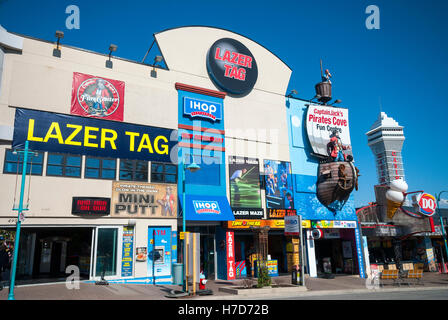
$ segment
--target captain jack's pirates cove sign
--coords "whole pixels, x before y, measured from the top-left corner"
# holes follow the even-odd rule
[[[72,96],[71,103],[71,114],[80,115],[86,117],[90,117],[110,120],[123,121],[124,98],[125,82],[102,78],[75,72],[73,75]]]
[[[248,94],[254,86],[258,77],[258,71],[257,64],[254,57],[247,47],[240,42],[230,38],[223,38],[218,40],[212,45],[207,54],[207,69],[211,79],[219,88],[230,94],[238,96]]]

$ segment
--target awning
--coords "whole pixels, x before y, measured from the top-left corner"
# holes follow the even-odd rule
[[[186,195],[186,214],[185,219],[189,221],[231,221],[235,220],[234,216],[229,203],[226,196],[212,196],[190,195]]]

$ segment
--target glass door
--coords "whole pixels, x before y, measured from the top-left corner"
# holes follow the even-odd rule
[[[95,231],[95,240],[93,265],[93,278],[96,280],[103,278],[108,279],[120,278],[121,274],[119,264],[121,260],[122,232],[122,227],[111,227],[97,227]]]

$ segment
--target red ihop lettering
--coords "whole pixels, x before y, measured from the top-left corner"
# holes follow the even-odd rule
[[[252,57],[236,52],[231,51],[226,49],[221,57],[221,48],[217,46],[215,53],[215,60],[221,60],[225,62],[232,63],[230,64],[224,64],[225,70],[225,77],[233,78],[238,80],[245,81],[246,73],[245,67],[246,68],[252,69]],[[241,65],[241,68],[237,67]]]

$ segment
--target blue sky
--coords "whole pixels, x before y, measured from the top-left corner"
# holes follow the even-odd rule
[[[448,11],[448,0],[377,0],[263,1],[220,1],[202,0],[124,1],[44,0],[38,1],[0,0],[0,24],[9,31],[53,41],[55,29],[65,31],[63,43],[107,54],[110,42],[119,45],[115,55],[140,62],[153,40],[153,33],[169,28],[188,25],[208,25],[227,29],[244,35],[258,42],[273,52],[292,68],[293,72],[288,90],[296,89],[299,98],[308,99],[314,96],[314,84],[320,80],[319,59],[323,59],[325,67],[330,69],[333,75],[333,97],[343,100],[342,106],[349,108],[352,145],[357,166],[361,169],[360,188],[355,194],[355,204],[359,206],[374,200],[373,186],[377,181],[373,155],[368,147],[365,134],[379,115],[379,100],[381,96],[382,110],[403,125],[406,138],[403,149],[404,168],[409,191],[422,190],[434,194],[448,189],[448,171],[446,167],[448,152],[443,140],[446,126],[446,85],[448,48],[445,18]],[[380,10],[380,30],[368,30],[364,24],[368,16],[365,12],[367,5],[376,5]],[[68,16],[65,12],[67,5],[77,5],[80,10],[80,29],[66,30],[65,21]]]

